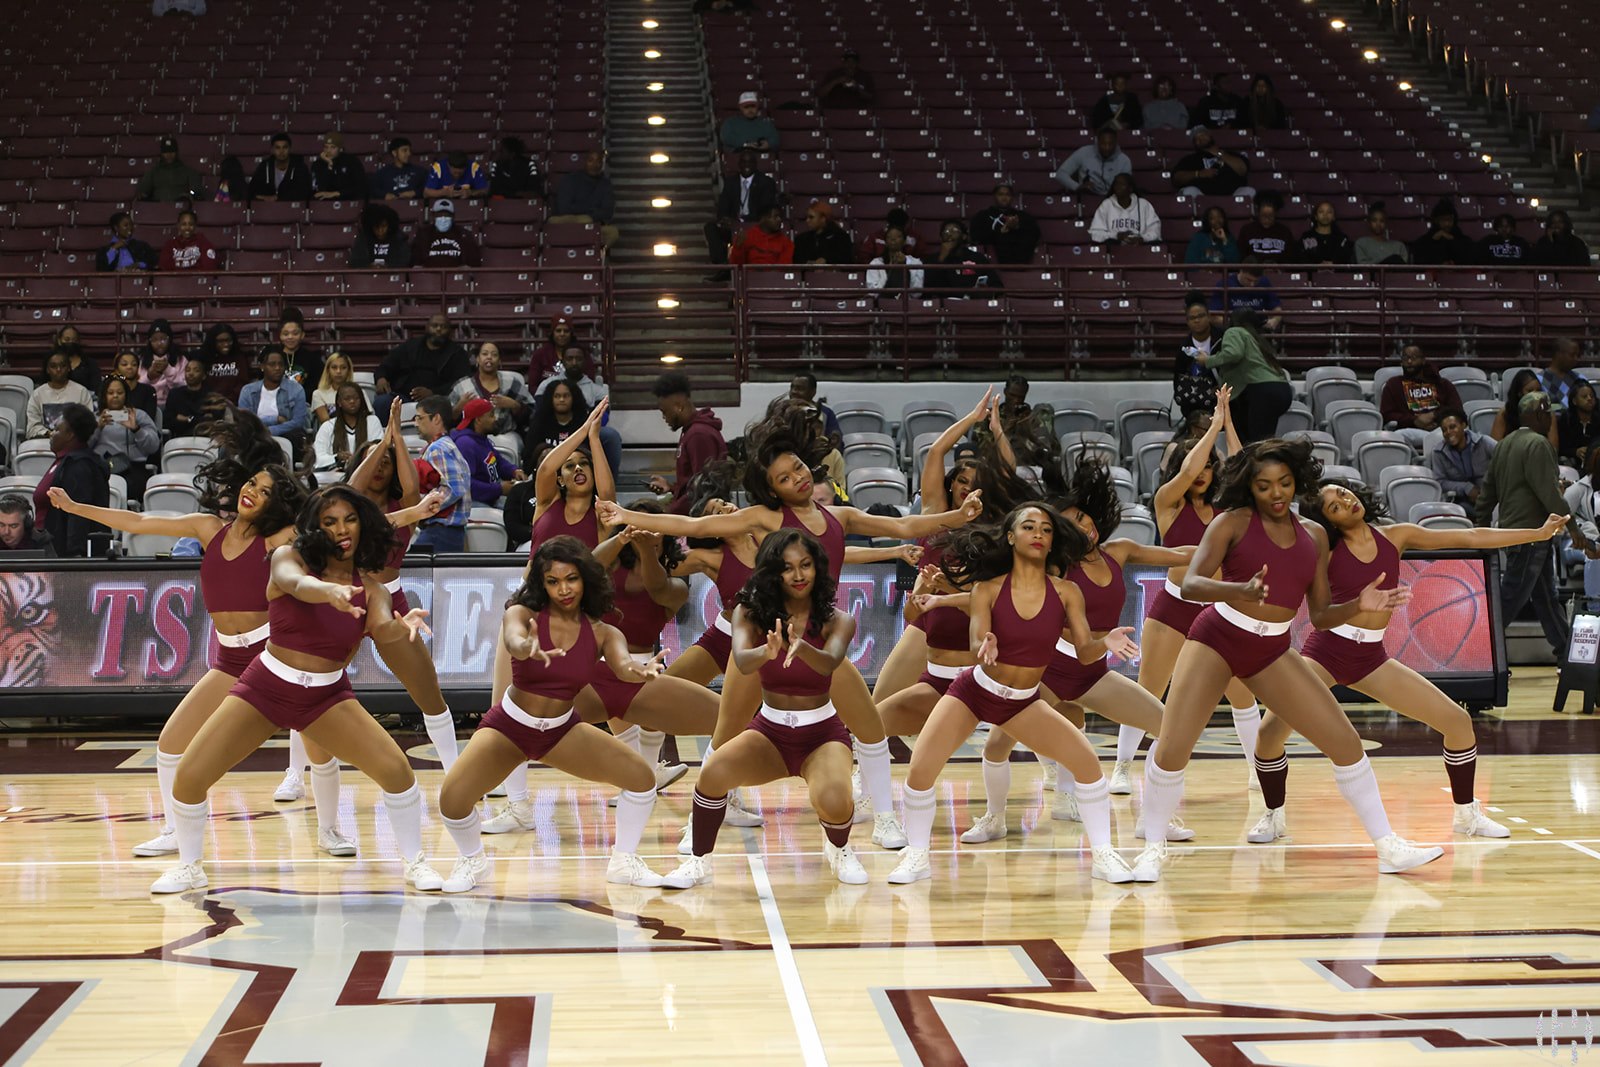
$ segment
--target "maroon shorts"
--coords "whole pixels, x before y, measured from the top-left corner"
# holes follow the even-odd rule
[[[928,685],[940,696],[945,696],[955,679],[936,675],[924,668],[917,681],[922,684]]]
[[[633,701],[646,684],[621,681],[603,659],[595,662],[589,684],[600,700],[609,718],[623,720]]]
[[[805,726],[789,727],[774,722],[758,712],[747,728],[768,738],[777,749],[791,776],[800,776],[806,759],[821,746],[831,742],[840,742],[848,748],[851,743],[851,736],[837,713],[819,722]]]
[[[245,647],[232,647],[219,644],[211,668],[222,672],[236,678],[240,677],[266,647],[267,639]]]
[[[1156,595],[1146,614],[1146,620],[1154,620],[1160,622],[1181,634],[1187,635],[1192,627],[1195,620],[1205,608],[1205,604],[1193,603],[1172,595],[1163,585]]]
[[[1199,615],[1188,633],[1188,639],[1209,647],[1221,656],[1233,672],[1233,676],[1246,681],[1269,666],[1292,647],[1291,633],[1287,632],[1275,635],[1263,636],[1251,633],[1231,623],[1220,614],[1214,605],[1208,605]]]
[[[328,710],[342,701],[356,699],[346,673],[341,672],[339,680],[329,685],[305,687],[279,677],[259,657],[246,667],[229,693],[246,701],[278,728],[304,731]]]
[[[702,648],[709,654],[720,670],[726,668],[731,654],[731,634],[716,628],[714,620],[712,625],[708,626],[692,647]]]
[[[1358,642],[1329,631],[1314,630],[1306,639],[1301,649],[1301,654],[1326,669],[1337,685],[1351,685],[1365,678],[1390,659],[1383,642]]]
[[[503,734],[517,746],[528,759],[537,761],[542,759],[582,721],[576,713],[571,714],[565,723],[551,729],[540,730],[525,725],[507,713],[500,703],[496,703],[480,720],[479,729],[492,729]]]
[[[959,700],[978,718],[993,725],[1003,725],[1039,698],[1037,693],[1018,699],[1011,699],[997,695],[982,687],[974,677],[974,668],[966,668],[950,685],[946,694]]]
[[[1075,657],[1058,650],[1053,653],[1041,682],[1060,700],[1075,701],[1090,689],[1109,672],[1108,657],[1104,656],[1092,663],[1084,664]]]

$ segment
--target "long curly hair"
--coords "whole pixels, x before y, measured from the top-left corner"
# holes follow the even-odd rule
[[[578,570],[583,586],[580,602],[581,613],[591,619],[598,619],[613,611],[613,588],[608,574],[582,542],[568,535],[561,535],[542,542],[532,556],[526,579],[507,601],[506,608],[517,605],[536,613],[548,608],[550,602],[543,580],[554,563],[568,563]]]
[[[751,502],[776,510],[784,506],[768,481],[768,468],[783,455],[794,454],[813,472],[822,464],[832,448],[811,408],[801,402],[786,401],[774,404],[768,417],[746,430],[746,457],[741,480]]]
[[[1312,489],[1300,495],[1300,517],[1320,524],[1329,536],[1330,546],[1342,538],[1342,531],[1336,527],[1323,510],[1322,488],[1336,486],[1350,491],[1361,503],[1365,513],[1365,521],[1375,525],[1388,521],[1390,517],[1383,499],[1367,486],[1340,478],[1324,478]]]
[[[1281,463],[1289,468],[1295,481],[1297,495],[1306,489],[1319,484],[1322,479],[1322,464],[1315,457],[1312,443],[1306,439],[1289,440],[1270,438],[1249,444],[1225,461],[1216,479],[1215,506],[1227,510],[1255,507],[1251,481],[1263,466],[1270,463]]]
[[[678,537],[662,536],[658,558],[669,575],[685,559],[687,555]],[[666,509],[654,498],[643,498],[629,504],[628,509],[642,513],[659,515],[666,513]],[[630,543],[622,548],[618,556],[618,567],[630,570],[634,569],[639,561],[638,550]]]
[[[564,377],[553,380],[536,398],[529,422],[529,433],[531,441],[549,441],[553,443],[561,439],[554,406],[554,397],[557,388],[565,388],[571,393],[572,403],[568,425],[579,427],[588,417],[590,409],[582,391],[576,383]]]
[[[1177,477],[1187,457],[1200,443],[1201,439],[1197,437],[1174,438],[1175,443],[1160,466],[1158,474],[1160,485],[1165,486]],[[1216,475],[1216,469],[1220,461],[1217,451],[1214,446],[1205,466],[1213,471],[1213,476],[1201,497],[1202,501],[1208,504],[1212,504],[1216,494],[1218,479]]]
[[[267,532],[263,518],[263,533],[276,532],[293,522],[307,492],[315,489],[314,483],[301,483],[287,467],[285,452],[254,413],[235,409],[231,421],[215,423],[212,436],[218,447],[216,457],[197,470],[195,479],[202,509],[218,514],[233,514],[236,510],[239,491],[256,472],[274,468],[275,498],[282,494],[279,487],[291,484],[298,486],[298,492],[292,495],[292,509],[285,515],[274,511],[276,526]]]
[[[318,489],[304,504],[295,523],[296,531],[294,546],[312,572],[321,572],[338,552],[332,538],[320,527],[321,518],[327,507],[337,501],[347,503],[355,513],[360,525],[360,531],[352,556],[352,563],[356,572],[375,572],[383,569],[395,544],[394,530],[386,517],[372,501],[341,482]]]
[[[1039,490],[1021,477],[1014,466],[1002,458],[996,440],[985,436],[976,456],[976,474],[972,490],[981,492],[982,510],[979,522],[998,523],[1015,508],[1039,496]]]
[[[380,439],[362,443],[352,455],[345,467],[343,476],[346,483],[350,481],[370,451],[375,448],[384,447],[384,441]],[[400,500],[404,492],[398,476],[398,468],[392,468],[389,483],[385,490],[390,500]]]
[[[804,546],[812,558],[815,574],[810,595],[808,633],[818,633],[833,618],[836,583],[830,574],[827,552],[816,537],[805,531],[783,528],[767,536],[758,549],[751,576],[736,597],[736,603],[744,606],[747,614],[764,634],[782,621],[788,620],[787,599],[783,581],[784,554],[791,545],[798,543]]]
[[[1504,423],[1508,434],[1522,425],[1518,405],[1521,397],[1529,382],[1538,382],[1538,374],[1530,368],[1524,368],[1515,374],[1505,392],[1505,400],[1502,411]]]
[[[1046,561],[1047,570],[1055,574],[1062,574],[1087,556],[1091,548],[1087,539],[1050,504],[1043,501],[1031,501],[1015,508],[998,524],[970,524],[952,531],[946,541],[940,566],[947,579],[959,588],[1009,573],[1013,567],[1014,549],[1008,538],[1025,511],[1035,509],[1043,512],[1053,528],[1052,546]]]
[[[1066,491],[1057,502],[1061,512],[1073,507],[1088,516],[1095,526],[1099,540],[1106,540],[1121,523],[1122,508],[1109,467],[1097,461],[1085,461],[1077,464],[1068,483]]]

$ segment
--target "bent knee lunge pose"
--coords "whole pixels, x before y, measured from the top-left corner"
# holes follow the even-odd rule
[[[1329,601],[1327,537],[1320,526],[1300,520],[1291,509],[1299,486],[1316,486],[1322,472],[1308,442],[1270,439],[1252,444],[1228,460],[1221,473],[1217,501],[1224,512],[1209,525],[1182,585],[1184,599],[1211,603],[1197,618],[1178,660],[1163,717],[1161,741],[1146,763],[1143,820],[1148,843],[1133,867],[1141,881],[1157,881],[1166,850],[1162,832],[1182,799],[1184,768],[1230,677],[1238,677],[1335,763],[1335,781],[1377,847],[1380,873],[1395,873],[1427,863],[1441,855],[1442,849],[1417,847],[1392,832],[1372,768],[1346,715],[1290,643],[1290,625],[1302,602],[1307,603],[1313,624],[1322,630],[1344,625],[1362,612],[1388,612],[1409,598],[1405,590],[1382,590],[1376,580],[1361,589],[1358,597],[1336,605]],[[1222,580],[1206,577],[1221,568]]]

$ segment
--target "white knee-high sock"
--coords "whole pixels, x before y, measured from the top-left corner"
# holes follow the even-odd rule
[[[319,831],[328,828],[337,828],[340,790],[340,768],[338,759],[331,757],[326,763],[311,765],[311,783]]]
[[[1076,782],[1076,796],[1081,819],[1091,846],[1109,845],[1111,841],[1110,820],[1111,806],[1108,781],[1102,776],[1093,783]]]
[[[1006,807],[1011,781],[1011,769],[1009,759],[993,762],[985,757],[982,762],[982,772],[986,803],[986,813],[1003,817]]]
[[[483,850],[480,828],[480,817],[475,806],[465,818],[459,819],[444,818],[443,820],[462,857],[468,857],[480,854]]]
[[[173,799],[169,809],[179,849],[179,859],[182,864],[198,863],[202,860],[205,830],[209,812],[209,799],[196,804],[187,804]]]
[[[1335,766],[1334,773],[1336,783],[1341,793],[1357,814],[1370,838],[1375,842],[1393,832],[1382,801],[1377,781],[1369,760],[1364,754],[1357,763],[1346,766]]]
[[[289,770],[298,775],[304,774],[310,761],[306,751],[303,739],[299,731],[291,730],[289,737]]]
[[[640,754],[653,769],[660,760],[666,736],[664,732],[645,729],[641,727],[638,734],[638,750]]]
[[[1162,768],[1152,759],[1147,758],[1145,763],[1142,820],[1147,842],[1165,842],[1167,829],[1181,802],[1184,790],[1184,770],[1169,771]]]
[[[626,744],[636,753],[640,751],[640,741],[641,727],[630,723],[626,728],[616,732],[612,735],[618,740]]]
[[[422,807],[422,798],[419,787],[414,783],[406,791],[396,794],[382,792],[382,803],[391,826],[401,858],[408,861],[414,859],[422,853],[421,821]]]
[[[1123,724],[1119,726],[1116,754],[1116,761],[1120,763],[1131,762],[1136,755],[1145,735],[1144,731],[1140,728]]]
[[[529,798],[528,777],[528,762],[523,761],[508,775],[503,784],[503,788],[509,802],[527,802]]]
[[[869,797],[874,814],[894,813],[890,755],[887,738],[874,743],[857,743],[857,755],[862,774],[863,784]]]
[[[156,758],[156,770],[163,815],[163,833],[173,829],[173,820],[172,816],[173,802],[172,789],[177,767],[181,759],[181,754],[173,754],[162,751],[158,748]]]
[[[425,729],[439,756],[445,773],[450,770],[458,755],[458,743],[452,714],[447,706],[444,711],[435,715],[424,715]]]
[[[1247,706],[1239,708],[1232,708],[1231,712],[1234,726],[1246,759],[1253,760],[1255,755],[1261,722],[1260,704],[1254,702]]]
[[[904,829],[907,836],[909,847],[928,849],[935,815],[934,789],[916,790],[907,785],[903,787],[902,796],[905,806],[905,816]]]
[[[656,791],[652,789],[644,792],[625,790],[619,795],[616,812],[616,828],[615,851],[623,853],[636,853],[656,800]]]

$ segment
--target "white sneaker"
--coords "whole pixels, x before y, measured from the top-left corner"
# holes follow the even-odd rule
[[[305,795],[305,789],[302,776],[297,770],[291,769],[286,772],[284,777],[274,792],[273,797],[276,802],[293,802],[302,799]]]
[[[677,850],[678,854],[688,856],[693,855],[692,846],[692,824],[686,824],[683,828]]]
[[[739,828],[758,827],[763,825],[763,817],[745,806],[741,790],[735,789],[729,794],[726,812],[724,820],[725,824]]]
[[[1059,765],[1053,761],[1043,761],[1042,784],[1044,790],[1053,791],[1057,789],[1059,770]]]
[[[1120,853],[1110,845],[1095,846],[1092,850],[1093,861],[1091,871],[1091,877],[1112,883],[1123,883],[1135,881],[1135,874]]]
[[[1109,779],[1108,788],[1110,794],[1117,795],[1131,795],[1133,791],[1131,776],[1131,761],[1117,761],[1114,765],[1113,771]]]
[[[169,894],[204,888],[210,883],[200,863],[194,862],[172,868],[155,881],[150,888],[151,894]]]
[[[663,878],[653,872],[643,860],[635,853],[620,852],[613,849],[606,872],[606,881],[615,884],[625,884],[640,887],[658,887],[664,884]]]
[[[1438,846],[1418,846],[1402,838],[1397,834],[1392,833],[1375,842],[1379,860],[1379,872],[1387,874],[1400,873],[1426,864],[1440,857],[1444,851]]]
[[[853,807],[852,825],[857,825],[870,821],[872,817],[870,806],[866,801],[861,771],[858,765],[852,772],[851,787]]]
[[[1166,842],[1150,842],[1139,854],[1132,865],[1133,881],[1145,883],[1152,883],[1159,880],[1162,868],[1167,856]]]
[[[490,798],[499,798],[506,797],[507,793],[504,782],[498,783],[487,792],[486,796]]]
[[[1281,838],[1288,837],[1284,809],[1268,809],[1247,833],[1247,841],[1251,843],[1271,843]]]
[[[151,857],[176,853],[178,849],[174,829],[169,826],[163,828],[157,836],[149,840],[136,845],[132,848],[132,855],[140,857]]]
[[[1475,800],[1469,804],[1455,805],[1453,824],[1453,832],[1474,836],[1489,838],[1506,838],[1510,836],[1509,829],[1483,814],[1479,801]],[[142,854],[136,847],[135,854]]]
[[[1009,833],[1003,812],[999,814],[985,812],[969,830],[960,835],[959,840],[967,845],[1003,839]]]
[[[656,788],[658,792],[665,789],[685,776],[688,768],[683,764],[669,764],[662,760],[658,760],[655,767]]]
[[[1055,798],[1052,804],[1051,817],[1056,820],[1081,822],[1082,820],[1075,794],[1070,792],[1056,792]]]
[[[931,878],[931,868],[929,860],[929,851],[925,848],[907,847],[901,853],[901,860],[888,876],[888,881],[892,884],[907,884]]]
[[[319,829],[317,842],[320,849],[335,857],[348,857],[357,855],[357,845],[355,841],[345,835],[337,828],[330,827]]]
[[[1191,840],[1196,836],[1195,831],[1186,827],[1180,818],[1174,817],[1168,824],[1164,840],[1178,842]],[[1136,824],[1135,837],[1141,840],[1145,839],[1145,833],[1142,819]]]
[[[865,885],[869,880],[868,874],[849,844],[840,847],[828,842],[825,846],[825,857],[839,882],[851,885]]]
[[[908,841],[894,812],[882,812],[874,815],[874,827],[871,837],[873,843],[888,850],[898,850],[907,847]]]
[[[504,805],[491,817],[481,823],[480,831],[485,834],[501,834],[506,832],[531,830],[535,825],[531,801],[510,801]]]
[[[678,867],[663,878],[661,884],[664,888],[685,889],[698,885],[709,884],[712,880],[712,867],[709,856],[697,856],[689,855]]]
[[[441,886],[444,893],[451,894],[468,892],[487,879],[490,867],[489,859],[485,852],[481,851],[475,855],[459,857],[450,875]]]
[[[444,879],[427,863],[424,852],[405,861],[405,880],[416,889],[427,892],[437,891],[443,889]]]

